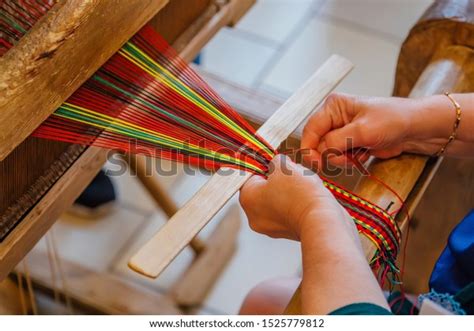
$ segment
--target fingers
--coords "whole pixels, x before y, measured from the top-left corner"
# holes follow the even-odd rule
[[[334,165],[342,167],[346,167],[353,164],[351,157],[346,153],[355,148],[366,146],[366,140],[363,127],[357,122],[347,124],[343,127],[331,131],[324,136],[318,148],[318,152],[322,155],[322,167],[326,165],[323,163],[327,161]]]
[[[360,123],[354,122],[348,124],[343,127],[333,130],[325,135],[322,140],[318,148],[320,152],[330,149],[332,149],[343,152],[349,149],[360,147],[365,147],[365,143],[364,128]]]
[[[389,148],[382,150],[375,150],[371,151],[371,155],[372,155],[378,158],[385,159],[386,159],[398,156],[403,152],[403,149],[401,145],[398,145],[391,148]]]
[[[240,193],[239,200],[246,213],[261,200],[262,192],[265,185],[266,181],[265,179],[259,176],[254,175],[241,187]]]
[[[322,154],[327,148],[327,135],[342,128],[353,119],[356,113],[354,105],[354,97],[342,94],[331,94],[326,100],[322,108],[311,117],[304,128],[301,144],[301,148],[304,149],[303,162],[309,167],[322,169]],[[330,143],[340,148],[346,144],[345,137],[341,139],[341,135],[334,135]]]
[[[259,176],[254,175],[245,183],[241,189],[240,197],[240,201],[245,210],[249,206],[258,204],[258,200],[261,199],[262,193],[268,183],[265,179]],[[291,171],[297,166],[286,156],[281,154],[278,154],[270,161],[269,166],[269,172],[268,177],[275,176],[282,174],[285,175],[291,175]]]
[[[321,138],[330,131],[342,127],[348,123],[356,114],[354,103],[355,98],[349,95],[333,93],[334,94],[329,95],[320,110],[315,113],[308,121],[305,127],[305,134],[308,136],[304,138],[308,148],[315,147],[319,144]]]
[[[265,179],[259,176],[252,176],[244,185],[241,189],[240,196],[240,203],[246,211],[251,210],[252,206],[259,205],[261,201],[264,204],[263,198],[265,190],[270,187],[279,187],[295,179],[287,177],[303,176],[308,169],[296,164],[288,157],[279,153],[270,162],[269,167],[268,180]]]
[[[319,152],[318,147],[321,139],[322,138],[311,130],[310,126],[306,125],[304,129],[302,138],[301,143],[301,150],[300,152],[302,157],[302,161],[308,168],[313,169],[321,169],[319,167],[322,163],[321,153]]]
[[[333,112],[337,112],[340,110],[332,106],[336,103],[330,101],[331,96],[316,113],[310,117],[304,128],[302,140],[302,148],[315,149],[319,144],[323,136],[331,130],[335,128],[340,126],[340,123],[337,123],[336,120],[340,116],[334,116]]]
[[[360,167],[366,162],[367,162],[371,155],[370,151],[365,149],[358,149],[354,152],[351,152],[346,155],[349,157],[356,167]]]
[[[271,161],[269,164],[269,172],[268,177],[279,175],[292,175],[292,170],[294,170],[296,166],[296,165],[288,156],[281,154],[277,154]]]
[[[270,172],[267,179],[256,176],[251,177],[241,189],[240,202],[247,216],[250,227],[255,231],[274,237],[292,239],[298,239],[301,228],[301,220],[308,210],[314,210],[317,199],[324,198],[330,194],[324,187],[320,178],[303,166],[295,164],[286,155],[277,155],[270,163]]]

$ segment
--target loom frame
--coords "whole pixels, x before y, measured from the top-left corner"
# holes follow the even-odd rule
[[[88,146],[48,190],[0,245],[0,280],[4,278],[13,268],[31,249],[62,213],[67,209],[105,163],[107,155],[105,150]],[[240,224],[239,216],[231,213],[218,226],[212,236],[218,246],[211,242],[202,242],[201,252],[196,251],[196,256],[193,262],[182,276],[181,281],[191,278],[196,287],[192,289],[181,289],[178,282],[169,295],[172,300],[165,301],[161,307],[157,307],[157,312],[168,313],[181,313],[180,306],[191,307],[198,306],[204,299],[235,250],[235,241]],[[234,25],[256,1],[252,0],[208,0],[209,4],[196,19],[186,18],[190,25],[184,30],[176,33],[175,25],[170,25],[164,36],[172,36],[175,40],[172,46],[179,51],[182,58],[188,61],[192,60],[206,43],[225,25]],[[153,3],[146,14],[134,19],[132,26],[137,29],[144,24],[155,14],[163,9],[168,15],[176,15],[176,8],[172,6],[163,7],[165,3],[179,2],[175,0],[161,0]],[[94,282],[89,282],[90,288],[84,287],[75,294],[76,299],[90,306],[90,300],[86,300],[87,293],[94,292]],[[52,288],[52,283],[46,284],[44,275],[40,270],[37,278],[34,277],[35,270],[30,270],[33,276],[33,281],[43,288]],[[150,190],[152,196],[160,206],[166,208],[166,199],[170,200],[165,191],[161,195]],[[97,298],[100,303],[91,309],[103,313],[120,312],[105,308],[108,301]],[[105,284],[108,276],[104,274],[97,274],[89,270],[93,279],[104,280]],[[103,8],[107,2],[103,0],[96,0],[88,10],[97,9],[96,5]],[[158,178],[147,178],[147,184],[159,186]],[[151,26],[162,24],[158,15],[150,21]],[[118,282],[118,284],[137,294],[133,286]],[[127,313],[136,308],[124,305],[122,313]],[[162,296],[154,292],[154,300],[161,300]],[[21,140],[21,135],[14,140],[12,144],[19,144]],[[129,29],[125,41],[135,32]],[[181,302],[173,293],[181,293]],[[216,260],[216,250],[221,253]],[[145,302],[153,303],[144,297]],[[61,103],[67,97],[63,95]],[[115,48],[117,49],[122,45],[117,44]],[[139,165],[144,160],[138,160]]]

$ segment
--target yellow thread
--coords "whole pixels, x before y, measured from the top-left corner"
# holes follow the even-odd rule
[[[144,131],[157,138],[154,139],[150,137],[140,137],[140,139],[156,143],[159,143],[168,147],[175,148],[177,144],[179,148],[185,150],[187,146],[199,151],[205,155],[217,158],[221,160],[245,166],[257,172],[261,172],[261,169],[249,163],[225,154],[218,153],[214,151],[203,149],[196,145],[192,144],[185,145],[180,141],[173,138],[147,129],[119,119],[115,119],[107,115],[105,115],[80,107],[76,107],[83,111],[82,113],[72,108],[64,108],[70,111],[82,115],[84,115],[84,111],[88,117],[101,120],[106,119],[111,124],[117,124],[118,128],[127,129],[127,125],[136,129]],[[127,134],[118,129],[96,123],[92,123],[85,120],[75,118],[74,121],[101,128],[111,132],[122,134]],[[56,113],[53,115],[64,118],[68,118],[70,117]],[[164,139],[166,141],[158,140],[158,138]],[[174,145],[170,142],[176,143]]]
[[[239,133],[246,138],[251,141],[256,145],[265,150],[268,154],[273,155],[273,153],[262,143],[252,135],[245,131],[229,118],[220,112],[211,104],[187,85],[179,80],[169,71],[151,58],[145,53],[134,45],[130,43],[127,44],[148,60],[158,67],[169,76],[173,78],[174,80],[187,87],[190,93],[191,93],[205,104],[209,109],[201,108],[207,113],[228,127]],[[170,80],[157,72],[145,64],[136,60],[132,55],[125,50],[121,49],[119,53],[126,58],[154,77],[160,79],[166,83],[168,87],[169,87],[182,96],[186,97],[182,92],[170,84]],[[227,121],[223,121],[215,114],[216,112],[221,114]],[[194,100],[189,100],[198,106],[199,106]]]

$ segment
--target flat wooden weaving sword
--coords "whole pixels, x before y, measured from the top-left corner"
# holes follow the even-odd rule
[[[199,232],[253,174],[240,170],[225,168],[220,168],[211,178],[129,261],[129,267],[145,276],[156,278],[180,252]],[[257,131],[260,136],[276,149],[313,111],[338,84],[353,68],[352,63],[340,56],[333,55],[314,73],[312,77],[285,102]]]

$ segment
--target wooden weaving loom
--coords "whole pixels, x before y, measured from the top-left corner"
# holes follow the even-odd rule
[[[91,1],[67,0],[56,4],[8,54],[0,59],[0,280],[6,279],[0,286],[0,308],[6,302],[13,303],[11,293],[17,293],[6,276],[32,248],[64,211],[68,208],[101,168],[106,159],[106,151],[98,148],[90,148],[28,137],[33,130],[148,21],[180,54],[187,61],[192,60],[206,43],[224,26],[235,24],[256,1],[252,0],[173,0]],[[70,277],[68,289],[71,298],[92,311],[114,314],[134,314],[153,313],[172,314],[181,313],[177,306],[194,306],[200,304],[233,253],[240,220],[231,215],[218,226],[207,243],[197,239],[190,243],[196,257],[172,291],[183,295],[170,293],[171,300],[158,293],[151,293],[121,280],[71,263],[64,263],[65,274]],[[144,175],[145,158],[131,155],[129,164],[154,199],[167,215],[171,216],[178,209],[156,179]],[[44,269],[46,257],[35,256],[30,267],[35,287],[51,289],[52,285]],[[192,293],[181,290],[180,283],[189,283],[191,280],[195,286]],[[18,310],[5,309],[7,313],[18,313]]]
[[[13,230],[9,229],[0,245],[0,278],[5,277],[71,203],[92,179],[105,161],[105,151],[92,147],[87,148],[29,138],[29,134],[146,22],[151,19],[158,31],[168,39],[187,61],[192,59],[208,39],[223,25],[234,22],[244,13],[252,1],[195,1],[192,6],[180,0],[160,1],[113,1],[114,11],[108,10],[112,4],[108,1],[94,1],[83,7],[75,8],[74,1],[65,1],[61,8],[47,15],[64,23],[64,33],[61,38],[49,39],[46,25],[27,35],[13,55],[0,61],[1,76],[0,97],[0,180],[2,188],[0,209],[1,221],[14,219],[16,225]],[[464,92],[473,90],[472,72],[473,54],[473,3],[468,1],[437,1],[412,31],[402,49],[394,94],[406,97],[411,89],[411,96],[429,95],[446,90]],[[130,262],[132,268],[155,278],[195,236],[211,217],[238,189],[250,175],[222,178],[218,172],[210,181]],[[433,186],[426,190],[433,177],[435,184],[439,177],[442,185],[446,184],[442,176],[434,176],[437,171],[451,176],[453,166],[461,170],[457,172],[458,179],[468,176],[472,179],[472,163],[431,161],[419,156],[406,155],[393,160],[372,162],[369,171],[387,183],[406,199],[411,212],[419,204],[430,204],[421,198],[424,193],[429,196]],[[333,57],[317,72],[313,78],[269,119],[259,132],[273,145],[278,146],[350,70],[350,63],[339,57]],[[392,204],[392,211],[400,207],[399,202],[385,190],[372,181],[362,178],[355,191],[379,206]],[[196,284],[197,277],[189,277],[178,296],[179,305],[193,305],[201,301],[215,276],[214,274],[202,284]],[[448,215],[453,223],[472,200],[458,190],[461,203],[456,206],[456,218],[452,213],[429,215],[432,224],[441,224],[439,240],[452,226],[439,222]],[[97,310],[113,313],[127,313],[106,303]],[[34,59],[26,71],[16,71],[20,60]],[[80,51],[95,43],[104,46],[92,54]],[[109,27],[104,33],[95,36],[91,31],[99,24]],[[46,52],[34,53],[38,42],[43,39],[50,43],[43,45]],[[165,304],[162,313],[179,313],[173,304]],[[48,86],[48,94],[30,90],[28,86]],[[299,312],[297,294],[288,312]],[[159,186],[152,182],[145,183],[150,191],[160,192]],[[63,68],[53,80],[49,75],[52,68]],[[250,118],[262,119],[254,107],[248,114]],[[189,287],[200,288],[189,300]],[[426,218],[419,216],[424,222],[413,222],[420,228],[426,224]],[[194,242],[195,251],[204,250],[199,242]],[[194,208],[199,200],[199,207],[206,203],[210,209]],[[374,249],[366,243],[368,257]],[[414,280],[407,289],[417,289]],[[169,215],[174,214],[174,207],[169,207]],[[32,117],[30,109],[39,109]],[[10,83],[6,87],[2,84],[8,78]],[[189,17],[176,18],[186,12]],[[430,199],[439,199],[439,195],[435,194]],[[420,54],[420,44],[425,52]],[[412,276],[407,271],[406,280]],[[217,186],[219,194],[214,193]]]

